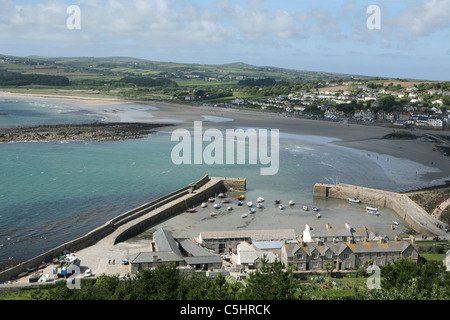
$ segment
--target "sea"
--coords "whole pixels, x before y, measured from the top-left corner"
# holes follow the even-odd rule
[[[171,140],[171,131],[166,128],[143,139],[111,142],[89,142],[69,141],[47,142],[18,142],[0,144],[0,266],[11,260],[22,261],[43,253],[63,243],[83,235],[114,217],[200,179],[204,175],[223,177],[245,177],[247,181],[247,198],[264,197],[268,203],[276,199],[293,200],[300,205],[319,205],[324,216],[329,215],[329,220],[323,221],[343,225],[346,221],[358,226],[389,226],[393,219],[399,221],[401,230],[406,232],[407,228],[396,214],[385,208],[381,216],[368,216],[361,206],[352,206],[346,201],[333,199],[323,200],[313,198],[313,187],[316,182],[329,183],[339,182],[394,191],[406,190],[429,184],[418,177],[405,174],[411,170],[427,172],[428,168],[409,161],[352,149],[332,144],[335,139],[311,135],[305,136],[280,132],[279,169],[276,175],[260,175],[261,165],[249,164],[174,164],[171,157],[172,150],[177,143]],[[11,99],[0,99],[0,127],[11,127],[49,124],[105,122],[104,116],[55,101],[49,102]],[[303,221],[289,220],[289,216],[300,216],[293,211],[284,218],[277,215],[279,226],[295,225],[300,231],[304,226]],[[269,215],[256,227],[271,229],[276,228],[277,224]],[[233,128],[233,119],[205,116],[201,120],[211,122],[227,122]],[[221,227],[228,228],[225,222]]]

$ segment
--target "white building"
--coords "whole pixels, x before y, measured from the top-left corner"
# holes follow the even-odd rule
[[[449,249],[446,253],[446,258],[444,260],[444,264],[446,267],[446,271],[450,271],[450,251]]]

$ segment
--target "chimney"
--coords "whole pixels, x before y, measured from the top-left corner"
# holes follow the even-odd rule
[[[386,240],[383,238],[385,237],[379,236],[379,238],[378,242],[381,244],[386,243]]]
[[[338,240],[335,236],[333,239],[333,243],[338,243]]]
[[[317,245],[321,246],[322,244],[323,246],[323,243],[320,238],[319,236],[316,240]]]
[[[369,242],[368,238],[366,237],[364,237],[364,242]]]
[[[326,223],[326,228],[327,230],[331,229],[331,225],[328,223]]]
[[[345,226],[347,230],[350,230],[351,229],[351,225],[348,223],[346,223]]]
[[[413,244],[414,246],[415,242],[415,237],[411,235],[410,236],[410,240],[411,244]]]
[[[347,237],[347,242],[350,244],[354,244],[355,243],[352,237]]]
[[[308,231],[312,229],[310,227],[309,224],[305,224],[305,230],[309,230]]]

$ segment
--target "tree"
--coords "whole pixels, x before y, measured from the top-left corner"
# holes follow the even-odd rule
[[[245,295],[245,299],[264,300],[286,300],[293,299],[298,287],[297,282],[293,276],[292,269],[284,270],[283,264],[275,260],[273,264],[269,266],[266,259],[262,258],[262,267],[251,274],[248,280]]]

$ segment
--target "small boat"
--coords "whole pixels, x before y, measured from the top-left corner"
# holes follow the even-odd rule
[[[275,204],[280,204],[281,202],[281,200],[277,200],[279,199],[275,200]]]
[[[262,203],[258,203],[256,207],[259,208],[263,208],[264,206],[263,207]]]
[[[215,216],[218,214],[216,212],[212,212],[211,211],[210,216]]]
[[[26,271],[23,272],[18,274],[19,279],[20,278],[25,276],[29,273]]]
[[[285,208],[283,204],[280,204],[279,207],[280,210],[284,210],[284,208]]]
[[[233,210],[233,207],[232,206],[228,206],[227,209],[229,211]]]
[[[392,221],[392,222],[394,226],[398,226],[400,224],[398,222],[394,221]]]
[[[244,204],[240,201],[238,201],[237,204],[238,206],[242,206]]]
[[[245,199],[245,195],[241,195],[236,199],[239,200],[244,200]]]
[[[308,207],[307,206],[303,206],[303,210],[306,211],[308,211]]]
[[[376,210],[367,210],[368,215],[369,214],[376,215],[380,215],[380,213]]]
[[[291,206],[296,204],[295,203],[293,200],[290,200],[289,202],[289,206],[290,204]]]
[[[215,201],[215,198],[213,197],[211,197],[207,200],[212,203],[213,202]]]
[[[253,203],[254,202],[251,201],[247,202],[247,206],[250,207],[254,206],[253,205]]]
[[[379,210],[379,207],[377,208],[372,207],[368,206],[367,205],[366,210],[370,210],[377,211]]]
[[[315,206],[312,208],[313,211],[318,212],[319,210],[319,208]]]
[[[218,198],[225,198],[225,194],[223,193],[219,193]]]
[[[246,218],[248,215],[249,214],[245,213],[241,215],[242,218]]]
[[[319,213],[317,213],[316,217],[319,218],[321,218],[321,214]]]
[[[249,211],[250,214],[254,214],[255,213],[255,209],[254,208],[250,208]]]
[[[189,208],[191,209],[187,209],[186,212],[191,213],[193,213],[197,211],[195,208]]]
[[[38,271],[30,275],[29,280],[30,283],[37,282],[38,282],[38,281],[41,277],[43,275],[43,271]]]
[[[349,198],[349,202],[354,203],[360,203],[361,201],[359,199],[355,198]]]
[[[220,204],[214,204],[214,208],[217,209],[221,207]]]
[[[201,205],[202,209],[203,208],[207,207],[207,203],[203,202]]]
[[[220,202],[224,203],[228,203],[231,201],[229,199],[225,199]]]
[[[260,203],[264,202],[264,198],[260,197],[258,197],[257,200],[258,203]]]

